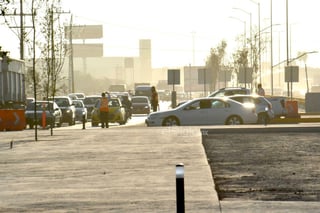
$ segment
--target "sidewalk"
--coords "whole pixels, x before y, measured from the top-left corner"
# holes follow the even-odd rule
[[[0,212],[84,212],[131,213],[176,212],[175,165],[184,162],[185,174],[185,212],[200,213],[209,213],[222,212],[226,213],[251,212],[300,212],[317,212],[320,207],[320,202],[307,202],[261,201],[234,199],[227,199],[219,202],[203,145],[201,133],[216,138],[215,134],[223,135],[219,139],[222,144],[229,141],[228,134],[239,132],[245,137],[246,133],[272,132],[276,135],[286,129],[291,129],[302,137],[307,134],[306,140],[318,141],[318,133],[309,134],[315,131],[319,132],[319,124],[301,124],[297,125],[240,126],[180,127],[167,128],[163,127],[156,127],[150,128],[134,126],[107,129],[95,128],[82,129],[56,128],[52,137],[49,130],[39,130],[37,143],[34,139],[34,131],[30,130],[11,132],[0,132]],[[14,142],[11,150],[10,141]]]
[[[129,127],[127,128],[111,128],[107,129],[93,128],[84,130],[80,129],[55,128],[52,137],[49,130],[39,130],[37,143],[34,139],[34,131],[30,130],[11,132],[0,132],[0,212],[105,212],[112,213],[116,212],[127,213],[176,212],[175,166],[179,163],[184,163],[185,173],[185,212],[203,213],[220,212],[218,198],[215,191],[210,169],[201,140],[200,127],[151,128],[139,127]],[[10,150],[10,141],[13,141],[13,148]]]

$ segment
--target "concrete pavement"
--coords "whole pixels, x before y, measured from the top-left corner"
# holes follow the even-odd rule
[[[201,141],[201,135],[199,127],[151,128],[130,126],[125,128],[111,128],[107,129],[95,128],[81,129],[55,128],[52,137],[49,130],[38,130],[38,141],[34,142],[34,131],[28,130],[13,132],[0,132],[0,212],[115,212],[128,213],[137,212],[141,213],[160,212],[176,212],[175,166],[179,163],[184,163],[185,173],[185,212],[203,213],[220,212],[218,199],[214,186],[210,170]],[[10,150],[10,141],[13,141],[13,148]]]
[[[55,128],[52,137],[49,130],[38,130],[38,141],[34,141],[34,131],[30,130],[11,132],[0,132],[0,212],[114,212],[128,213],[137,212],[141,213],[160,212],[176,212],[175,164],[184,163],[185,169],[185,212],[204,213],[223,212],[317,212],[320,206],[318,202],[283,202],[240,200],[230,200],[219,202],[213,181],[209,164],[202,143],[202,134],[207,134],[208,129],[215,129],[221,134],[224,130],[231,131],[246,126],[186,127],[159,127],[147,128],[143,126],[123,126],[119,128],[112,127],[108,129],[94,128],[81,129],[61,128]],[[276,128],[279,132],[283,128],[290,128],[296,125],[274,125],[260,126],[247,126],[248,133],[256,129],[261,129]],[[11,150],[10,141],[14,142]]]

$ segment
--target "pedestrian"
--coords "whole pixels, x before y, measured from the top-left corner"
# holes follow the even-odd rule
[[[158,94],[154,86],[152,86],[151,89],[151,94],[152,92],[151,97],[151,103],[153,111],[154,112],[156,112],[158,108],[159,103]]]
[[[108,98],[106,97],[106,93],[103,92],[101,96],[102,96],[100,102],[100,116],[101,128],[109,128],[108,119],[109,113]]]
[[[261,96],[265,96],[265,92],[263,88],[262,89],[262,85],[260,82],[258,85],[257,94]]]

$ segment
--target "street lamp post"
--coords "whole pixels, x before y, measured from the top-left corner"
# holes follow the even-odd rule
[[[237,20],[243,23],[244,25],[244,31],[243,46],[245,49],[246,45],[246,21],[244,21],[238,18],[231,16],[229,18]]]
[[[261,39],[260,35],[261,31],[260,26],[260,2],[257,2],[253,0],[249,0],[253,3],[257,5],[258,9],[258,28],[259,36],[258,34],[259,38],[258,45],[259,51],[258,49],[259,59],[259,82],[261,83],[262,78],[261,65]]]
[[[272,0],[270,0],[270,52],[271,50],[270,57],[271,57],[270,60],[270,64],[271,84],[270,83],[271,91],[271,96],[273,96],[273,29],[272,31],[273,25],[273,19],[272,4]]]
[[[249,15],[250,17],[250,52],[251,56],[250,59],[251,67],[253,63],[252,54],[253,50],[252,52],[252,14],[240,8],[233,8],[233,9],[241,11]]]

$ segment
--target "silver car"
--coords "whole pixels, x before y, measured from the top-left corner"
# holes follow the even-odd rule
[[[170,110],[150,113],[145,121],[148,126],[175,126],[198,125],[230,125],[251,124],[256,123],[257,119],[257,115],[253,105],[246,105],[238,102],[231,99],[225,98],[217,98],[205,97],[203,98],[199,98],[188,101],[175,108]]]
[[[257,95],[234,95],[232,96],[228,96],[228,98],[229,98],[244,104],[253,104],[255,107],[258,118],[257,123],[260,123],[265,124],[270,122],[274,117],[274,111],[273,111],[271,102],[266,99],[265,97]]]

